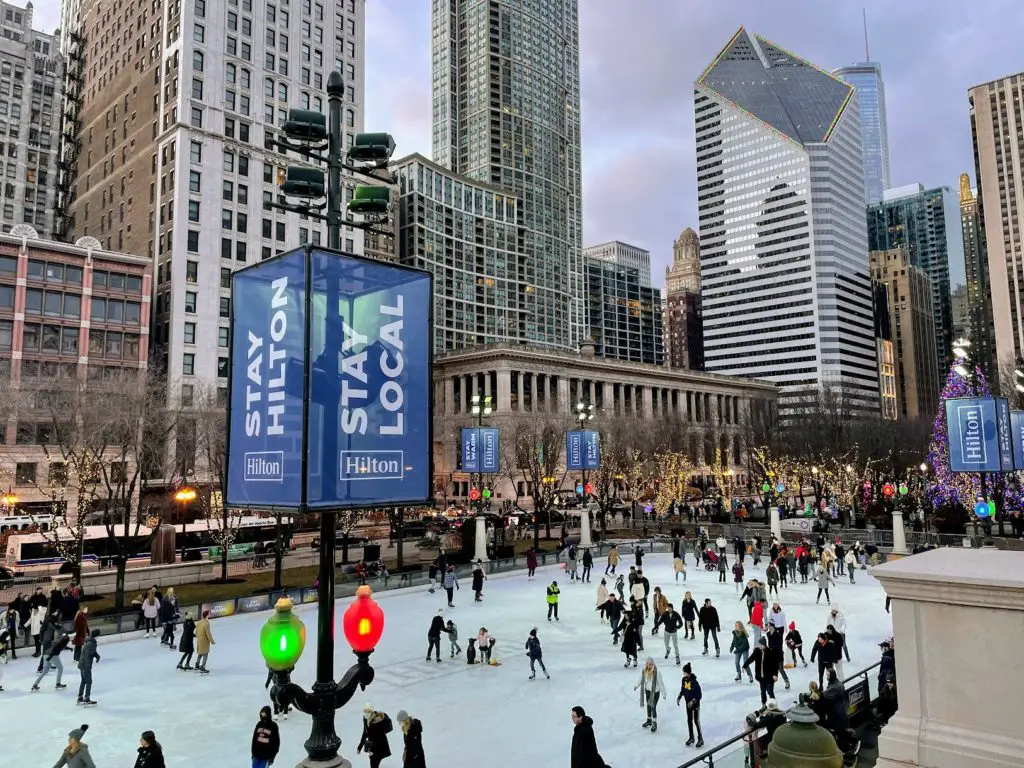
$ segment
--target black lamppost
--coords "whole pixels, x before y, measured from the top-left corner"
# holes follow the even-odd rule
[[[491,395],[485,395],[481,393],[471,396],[471,413],[475,418],[478,428],[482,427],[484,418],[490,416],[493,411],[493,401]],[[479,483],[478,496],[476,500],[477,514],[483,514],[485,502],[484,493],[484,474],[481,470],[479,473]]]
[[[594,405],[590,403],[588,395],[584,394],[576,404],[574,410],[574,417],[579,424],[580,428],[584,429],[588,423],[594,420],[596,414],[596,410]],[[586,464],[585,461],[582,470],[583,501],[585,504],[587,497],[586,487],[587,485],[587,475]]]

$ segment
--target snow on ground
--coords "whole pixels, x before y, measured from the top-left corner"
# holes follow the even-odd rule
[[[567,766],[572,732],[569,709],[579,703],[594,718],[599,749],[614,768],[674,768],[698,753],[682,745],[686,738],[685,709],[675,706],[681,675],[672,658],[665,664],[662,636],[645,638],[646,648],[661,666],[671,699],[660,704],[660,730],[653,735],[641,727],[644,717],[635,687],[639,670],[623,668],[624,659],[594,611],[596,589],[605,563],[599,560],[590,585],[571,585],[557,566],[538,569],[536,582],[528,582],[524,571],[486,582],[483,603],[474,603],[467,578],[456,596],[456,608],[445,612],[458,625],[461,645],[483,625],[497,638],[498,667],[468,666],[461,657],[450,661],[446,639],[442,637],[443,663],[424,662],[429,619],[445,604],[443,590],[431,596],[423,587],[376,595],[386,615],[385,635],[371,659],[377,673],[375,682],[337,713],[343,753],[356,766],[366,766],[366,757],[354,754],[361,730],[360,713],[365,702],[394,716],[400,708],[422,720],[428,765],[464,768],[516,765]],[[151,728],[164,747],[168,767],[248,765],[251,733],[260,707],[269,701],[263,687],[266,673],[258,645],[258,633],[268,613],[221,618],[211,624],[216,641],[209,660],[210,676],[174,670],[179,656],[161,648],[157,639],[100,640],[101,662],[94,667],[93,697],[100,705],[88,709],[75,706],[78,677],[69,651],[64,654],[66,691],[56,692],[54,672],[44,679],[39,693],[30,693],[36,660],[19,658],[5,666],[0,704],[2,766],[46,766],[57,760],[70,729],[89,722],[87,741],[98,768],[132,765],[140,732]],[[690,661],[705,693],[701,714],[708,748],[739,732],[744,715],[760,705],[757,684],[736,683],[728,638],[733,622],[747,617],[732,582],[717,584],[717,573],[698,570],[690,560],[688,584],[674,584],[670,554],[647,555],[643,567],[653,587],[661,585],[677,609],[687,588],[699,603],[711,596],[723,625],[721,658],[701,656],[702,641],[680,641],[683,663]],[[891,634],[891,623],[884,609],[884,592],[867,571],[857,571],[855,586],[841,576],[831,598],[846,612],[852,660],[844,669],[847,676],[879,659],[877,643]],[[814,583],[782,589],[782,607],[804,635],[807,656],[816,633],[824,628],[829,608],[815,603]],[[306,756],[301,745],[309,733],[309,717],[295,711],[281,726],[282,750],[275,765],[293,766]],[[292,679],[308,688],[314,679],[316,606],[298,607],[311,639]],[[530,680],[524,641],[533,625],[537,627],[552,680]],[[789,705],[815,675],[814,666],[791,671],[792,691],[777,690],[781,706]],[[545,587],[554,578],[561,585],[560,623],[546,622]],[[336,677],[355,659],[337,628]],[[384,765],[401,765],[401,736],[397,728],[391,735],[392,756]],[[747,559],[747,576],[764,573]],[[346,605],[339,601],[338,620]]]

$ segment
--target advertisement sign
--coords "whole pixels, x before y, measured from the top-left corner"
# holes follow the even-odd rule
[[[306,289],[305,253],[298,250],[236,272],[232,276],[232,317],[231,366],[229,386],[230,413],[226,500],[230,506],[297,507],[301,502],[303,394],[305,357]]]
[[[318,602],[318,589],[307,588],[302,590],[302,603],[306,604]]]
[[[1011,435],[1011,442],[1013,450],[1014,460],[1014,470],[1024,470],[1024,411],[1013,411],[1010,413]]]
[[[996,404],[996,423],[1001,470],[1007,472],[1014,470],[1014,457],[1012,445],[1012,433],[1008,401],[1004,398],[995,398]]]
[[[234,615],[235,611],[235,600],[231,599],[201,604],[200,616],[209,610],[209,618],[212,619]]]
[[[600,434],[595,431],[584,431],[583,448],[584,452],[583,461],[583,469],[598,469],[600,466]]]
[[[311,269],[309,428],[310,434],[308,505],[312,508],[418,504],[431,497],[432,337],[432,279],[428,273],[392,264],[319,250],[310,251]]]
[[[269,594],[261,594],[237,599],[237,613],[243,613],[256,612],[267,610],[271,607]]]
[[[566,435],[566,466],[567,470],[580,470],[584,469],[584,433],[581,431],[569,431]]]
[[[473,473],[480,471],[480,430],[477,428],[463,428],[461,431],[461,467],[462,471]]]
[[[997,426],[997,397],[980,398],[953,398],[945,401],[948,430],[950,467],[952,472],[998,472],[1003,468]]]
[[[499,430],[495,428],[479,428],[480,438],[479,442],[480,450],[480,467],[479,471],[483,473],[498,473],[500,468]]]

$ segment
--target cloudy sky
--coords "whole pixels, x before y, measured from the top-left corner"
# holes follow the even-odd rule
[[[656,284],[670,259],[672,241],[685,226],[696,226],[692,97],[692,82],[741,24],[827,69],[864,58],[861,7],[866,5],[872,58],[882,63],[886,85],[893,184],[957,185],[959,173],[973,170],[966,88],[1024,68],[1020,32],[1024,27],[1024,4],[1016,0],[988,0],[970,5],[957,0],[774,0],[580,0],[584,181],[584,244],[620,239],[652,250]],[[391,130],[403,155],[415,151],[431,155],[430,0],[367,0],[367,130]],[[58,0],[36,2],[36,26],[48,30],[59,24]],[[954,282],[963,275],[963,265],[953,265]]]

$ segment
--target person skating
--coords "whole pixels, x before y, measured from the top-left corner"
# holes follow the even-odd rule
[[[141,733],[135,768],[166,768],[162,747],[156,739],[153,731],[148,730]]]
[[[88,619],[88,606],[82,606],[76,613],[73,622],[73,629],[74,635],[72,640],[72,644],[74,648],[73,659],[76,663],[80,660],[82,652],[82,648],[89,634]]]
[[[817,661],[818,669],[818,681],[819,689],[823,684],[826,670],[831,667],[835,659],[835,649],[834,644],[830,639],[826,633],[819,633],[815,642],[812,648],[810,661],[813,662]]]
[[[728,542],[726,538],[722,535],[716,539],[716,545],[719,556],[721,557],[725,555]]]
[[[404,742],[403,757],[403,768],[426,768],[425,756],[422,739],[423,735],[422,723],[417,718],[413,718],[404,710],[400,710],[395,717],[402,730]]]
[[[528,581],[534,581],[537,565],[537,560],[536,551],[532,548],[526,552],[526,561],[528,573]]]
[[[782,588],[788,589],[789,572],[789,568],[784,557],[780,557],[773,562],[777,570],[779,583]]]
[[[180,617],[178,599],[175,595],[173,587],[169,587],[166,594],[162,598],[160,609],[160,617],[163,627],[163,633],[161,639],[161,645],[165,645],[173,652],[175,648],[175,644],[174,640],[176,623]]]
[[[618,595],[619,602],[624,602],[625,599],[624,594],[625,589],[624,578],[623,574],[619,574],[616,579],[614,586],[615,591]]]
[[[553,581],[546,589],[547,614],[547,618],[550,623],[553,615],[555,620],[558,621],[558,602],[560,591],[558,587],[557,581]]]
[[[182,654],[176,669],[185,670],[192,670],[191,662],[195,648],[195,640],[196,624],[190,613],[186,613],[182,628],[182,632],[178,650]]]
[[[835,585],[835,583],[829,574],[826,568],[820,568],[817,578],[818,591],[816,603],[820,603],[820,598],[823,592],[824,592],[826,599],[826,603],[830,603],[829,584]]]
[[[601,611],[602,615],[607,616],[608,620],[610,624],[613,637],[613,644],[619,644],[620,623],[623,609],[623,603],[613,594],[608,597],[606,602],[598,606],[595,610]]]
[[[440,638],[442,633],[447,633],[448,631],[443,618],[443,610],[438,610],[437,614],[433,617],[427,634],[428,642],[428,648],[425,661],[430,662],[431,651],[434,651],[437,663],[441,663],[440,650]]]
[[[273,719],[270,706],[263,706],[259,712],[259,719],[254,728],[251,741],[251,750],[252,768],[267,768],[276,758],[280,748],[280,739],[278,725]]]
[[[769,622],[766,627],[766,637],[769,648],[778,661],[778,673],[784,681],[786,690],[790,690],[790,682],[785,669],[784,658],[784,643],[785,625],[776,625]]]
[[[620,556],[616,546],[613,544],[608,553],[605,575],[612,574],[610,575],[615,575],[617,566],[620,560]]]
[[[846,661],[851,661],[846,641],[847,629],[847,620],[844,614],[840,612],[838,605],[833,604],[831,608],[830,617],[829,621],[839,635],[841,642],[843,654],[845,657]]]
[[[643,592],[642,602],[645,615],[648,616],[650,612],[649,597],[651,590],[649,579],[643,573],[642,569],[638,569],[637,574],[637,582],[642,586]]]
[[[786,566],[789,572],[789,580],[796,582],[797,576],[797,561],[794,552],[791,548],[787,547],[785,554],[785,560]]]
[[[43,669],[38,675],[31,687],[31,691],[35,692],[39,691],[39,684],[43,677],[52,669],[56,669],[57,673],[55,689],[60,691],[68,686],[62,683],[63,667],[59,654],[66,649],[70,641],[69,637],[55,621],[51,623],[53,627],[53,639],[41,659],[43,663]]]
[[[197,659],[196,670],[203,674],[209,674],[206,666],[211,647],[216,642],[213,636],[209,618],[210,610],[205,610],[195,628],[197,651]]]
[[[837,538],[834,545],[834,552],[836,560],[837,571],[837,575],[841,576],[844,575],[845,559],[846,550],[841,540]]]
[[[577,582],[577,573],[578,553],[576,547],[569,545],[567,549],[567,554],[566,571],[571,584]]]
[[[45,660],[53,643],[59,627],[59,620],[57,616],[51,613],[46,613],[42,623],[39,635],[40,639],[37,644],[42,650],[37,667],[37,673],[43,671]]]
[[[550,680],[550,676],[545,667],[542,656],[542,650],[536,628],[532,628],[525,645],[527,655],[530,661],[530,669],[531,673],[528,679],[532,680],[536,678],[535,669],[535,664],[539,664],[546,678]]]
[[[448,565],[445,571],[442,580],[442,585],[445,590],[447,597],[447,604],[449,608],[454,608],[453,601],[454,590],[460,588],[458,583],[456,570],[454,565]]]
[[[596,600],[597,609],[600,613],[600,620],[603,624],[605,620],[605,613],[603,606],[608,602],[609,594],[605,579],[602,578],[597,589]]]
[[[462,650],[458,643],[458,628],[450,618],[446,623],[446,632],[447,632],[450,645],[450,658],[454,658],[457,655],[461,655]]]
[[[101,660],[97,650],[97,639],[100,634],[100,629],[94,629],[86,639],[83,644],[77,664],[80,675],[80,684],[76,703],[87,705],[94,705],[98,702],[91,699],[93,663]]]
[[[687,663],[683,668],[683,674],[680,692],[677,698],[677,707],[681,700],[685,700],[687,713],[688,739],[684,746],[694,746],[699,749],[704,746],[700,722],[700,705],[702,697],[702,692],[699,682],[693,673],[691,664]],[[696,745],[694,734],[696,730]]]
[[[621,622],[617,630],[622,633],[622,641],[620,647],[621,652],[627,657],[623,667],[629,667],[631,662],[634,668],[637,664],[637,658],[639,649],[640,631],[635,615],[638,611],[643,612],[634,602],[630,609],[623,614]]]
[[[642,561],[645,554],[643,550],[641,545],[637,545],[634,552],[635,566],[638,570],[642,568]]]
[[[809,666],[804,657],[802,650],[803,644],[801,635],[796,626],[795,622],[790,622],[788,626],[789,631],[786,635],[785,640],[786,647],[790,649],[793,666],[796,667],[796,661],[798,653],[804,667]]]
[[[698,618],[698,608],[697,604],[693,598],[691,592],[686,591],[680,609],[680,614],[684,622],[684,639],[695,639],[695,624]]]
[[[763,604],[759,602],[755,602],[752,607],[752,610],[749,622],[752,630],[753,643],[756,647],[763,635],[765,620],[763,608]]]
[[[668,600],[659,587],[655,587],[654,590],[653,602],[655,617],[651,635],[656,635],[658,631],[662,615],[667,608],[668,604]]]
[[[481,627],[476,637],[476,643],[480,658],[481,664],[488,665],[491,663],[491,654],[495,641],[488,631],[486,627]]]
[[[744,665],[744,669],[754,664],[754,676],[760,687],[761,702],[764,706],[769,699],[775,699],[774,684],[778,678],[779,663],[775,654],[769,647],[766,639],[762,638]]]
[[[805,547],[801,546],[798,551],[798,554],[796,560],[800,576],[800,583],[808,584],[808,579],[810,567],[810,556]]]
[[[708,655],[709,650],[708,643],[709,633],[713,639],[716,652],[716,657],[720,657],[720,649],[718,637],[718,633],[721,629],[717,609],[713,606],[710,598],[706,598],[698,614],[698,629],[702,630],[704,642],[703,655]]]
[[[156,630],[160,607],[160,601],[156,596],[154,590],[150,589],[142,605],[142,611],[145,622],[145,637],[156,637]]]
[[[438,575],[438,570],[436,560],[430,563],[428,574],[428,582],[429,584],[428,593],[433,594],[435,591],[435,585]]]
[[[370,768],[378,768],[383,760],[392,754],[387,736],[393,729],[392,722],[386,713],[377,711],[368,703],[363,710],[363,727],[362,736],[357,747],[357,754],[365,751],[370,761]]]
[[[732,568],[735,590],[738,594],[741,590],[741,585],[743,581],[745,571],[741,562],[737,561]]]
[[[855,584],[854,575],[854,571],[856,570],[857,560],[854,550],[852,549],[847,552],[844,558],[845,565],[849,578],[849,584]]]
[[[593,564],[593,557],[589,548],[585,549],[584,550],[582,558],[582,568],[583,566],[581,581],[586,583],[590,583],[590,575]]]
[[[728,565],[727,558],[724,552],[719,555],[717,566],[718,576],[718,583],[726,583],[727,579]]]
[[[773,591],[776,597],[778,597],[779,570],[773,561],[767,566],[766,573],[767,590],[769,597]]]
[[[574,706],[571,711],[571,719],[574,725],[574,729],[571,744],[570,768],[609,768],[599,753],[593,728],[593,720],[586,713],[582,706]]]
[[[832,666],[838,671],[841,681],[843,678],[843,664],[845,640],[843,635],[837,631],[833,624],[827,624],[825,633],[833,647],[832,654]]]
[[[685,563],[684,559],[680,556],[674,557],[674,564],[673,562],[675,577],[675,581],[677,584],[681,573],[685,584],[687,576]]]
[[[657,706],[659,701],[667,696],[667,690],[660,672],[651,656],[646,658],[645,664],[640,673],[640,678],[633,690],[640,690],[640,703],[646,712],[646,720],[641,727],[652,729],[652,733],[656,732],[658,727],[657,718]]]
[[[749,637],[743,622],[737,621],[734,625],[730,647],[730,651],[734,656],[736,675],[733,681],[740,682],[742,678],[742,673],[745,669],[750,683],[753,682],[753,675],[745,665],[749,657],[750,648]]]
[[[78,728],[71,730],[68,735],[68,743],[53,768],[96,768],[89,752],[88,745],[81,741],[89,727],[89,724],[83,724]]]
[[[679,628],[683,627],[683,621],[679,614],[675,611],[672,604],[668,603],[667,607],[661,617],[661,622],[664,629],[665,655],[666,661],[669,657],[670,653],[670,644],[675,656],[675,661],[676,665],[680,665],[680,657],[677,634]]]
[[[474,600],[478,602],[482,601],[482,597],[483,583],[487,578],[483,571],[482,561],[478,560],[472,572],[472,588],[474,592]]]

